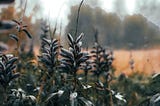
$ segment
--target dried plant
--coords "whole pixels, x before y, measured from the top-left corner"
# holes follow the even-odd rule
[[[14,20],[12,21],[16,23],[16,28],[19,33],[22,32],[24,32],[31,40],[32,37],[30,33],[28,32],[26,28],[27,28],[27,25],[24,25],[22,21],[23,20],[17,21],[18,20]]]

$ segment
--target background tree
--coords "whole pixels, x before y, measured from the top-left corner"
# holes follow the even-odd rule
[[[158,26],[157,26],[148,20],[142,15],[138,14],[132,15],[128,15],[122,19],[117,14],[113,13],[108,13],[103,10],[103,9],[96,7],[91,7],[88,5],[83,5],[81,9],[78,28],[78,32],[80,35],[80,32],[84,32],[86,35],[84,39],[84,46],[87,47],[87,46],[92,47],[94,39],[94,34],[96,30],[94,29],[97,29],[99,33],[99,39],[100,43],[104,46],[110,46],[116,48],[133,48],[135,49],[140,48],[145,48],[143,47],[147,45],[147,47],[153,46],[153,45],[157,44],[160,39],[160,32]],[[72,35],[75,33],[76,19],[76,15],[78,7],[77,5],[71,7],[71,14],[68,16],[69,22],[65,30],[66,33],[71,33]]]

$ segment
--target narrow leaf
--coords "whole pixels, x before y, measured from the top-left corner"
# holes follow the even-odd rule
[[[32,37],[30,33],[25,29],[22,29],[22,31],[24,31],[29,38],[32,39]]]
[[[72,34],[67,34],[67,36],[71,44],[73,44],[74,40],[72,36],[70,35]]]
[[[10,34],[9,37],[17,42],[18,42],[19,38],[15,35],[14,34]]]
[[[77,43],[81,40],[84,35],[84,33],[82,33],[77,37],[76,42]]]

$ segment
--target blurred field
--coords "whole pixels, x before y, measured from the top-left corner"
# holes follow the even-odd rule
[[[151,74],[155,73],[160,72],[160,49],[151,49],[149,50],[136,50],[132,51],[122,50],[115,50],[114,53],[115,59],[113,63],[113,65],[116,69],[116,74],[119,74],[123,72],[123,73],[130,74],[134,72],[138,72],[144,74],[142,73],[149,75],[147,74]],[[131,70],[129,62],[131,59],[131,55],[132,53],[132,58],[134,61],[134,68],[135,69]]]
[[[160,48],[156,49],[142,50],[131,50],[133,51],[125,50],[114,50],[114,56],[115,60],[113,61],[113,65],[116,70],[116,75],[119,75],[120,73],[131,74],[135,72],[137,72],[141,74],[151,75],[151,74],[160,72]],[[131,67],[129,63],[131,60],[131,56],[132,54],[132,58],[134,61],[134,68],[135,69],[131,70]],[[35,54],[38,55],[39,55],[39,49],[38,47],[35,51]]]

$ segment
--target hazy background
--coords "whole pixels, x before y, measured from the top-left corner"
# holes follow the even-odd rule
[[[84,42],[84,47],[92,47],[94,40],[94,34],[98,32],[98,38],[100,43],[104,46],[108,46],[117,49],[137,49],[157,47],[159,46],[160,36],[160,32],[159,25],[160,27],[159,13],[160,9],[159,4],[160,6],[160,0],[84,0],[80,13],[80,16],[78,28],[79,35],[82,31],[85,35]],[[31,27],[35,28],[30,28],[35,40],[38,40],[40,33],[40,28],[42,23],[41,19],[48,22],[52,29],[54,29],[56,23],[57,31],[56,30],[57,36],[60,32],[60,27],[62,27],[61,33],[63,37],[68,33],[74,34],[75,32],[76,20],[78,7],[81,0],[27,0],[27,7],[25,11],[25,15],[29,18],[27,23],[31,24]],[[15,0],[15,3],[10,5],[0,5],[1,11],[1,14],[5,14],[5,18],[1,15],[1,20],[3,19],[8,20],[20,17],[20,13],[17,13],[24,9],[25,4],[25,0]],[[7,17],[7,15],[3,10],[7,10],[8,6],[14,8],[14,12],[12,17],[9,13]]]
[[[84,46],[89,46],[90,48],[93,44],[94,39],[93,35],[94,35],[97,30],[98,32],[99,36],[99,40],[103,46],[111,46],[114,48],[129,48],[133,49],[146,48],[154,46],[158,46],[156,45],[159,44],[160,37],[159,24],[160,26],[159,13],[160,9],[159,4],[160,6],[160,0],[84,0],[83,6],[82,6],[80,14],[80,18],[78,28],[78,33],[84,32],[85,33]],[[37,14],[42,14],[37,18],[43,18],[50,21],[52,26],[57,22],[57,27],[60,27],[61,22],[62,23],[62,27],[63,35],[66,35],[68,33],[74,34],[75,30],[75,25],[77,13],[77,9],[79,5],[80,1],[81,0],[61,0],[57,1],[53,0],[35,0],[34,3],[30,0],[28,0],[28,5],[32,4],[32,6],[39,4],[41,8],[40,12]],[[27,14],[31,13],[29,12],[31,8],[28,8],[26,14]],[[59,31],[59,28],[57,28],[57,31]]]

